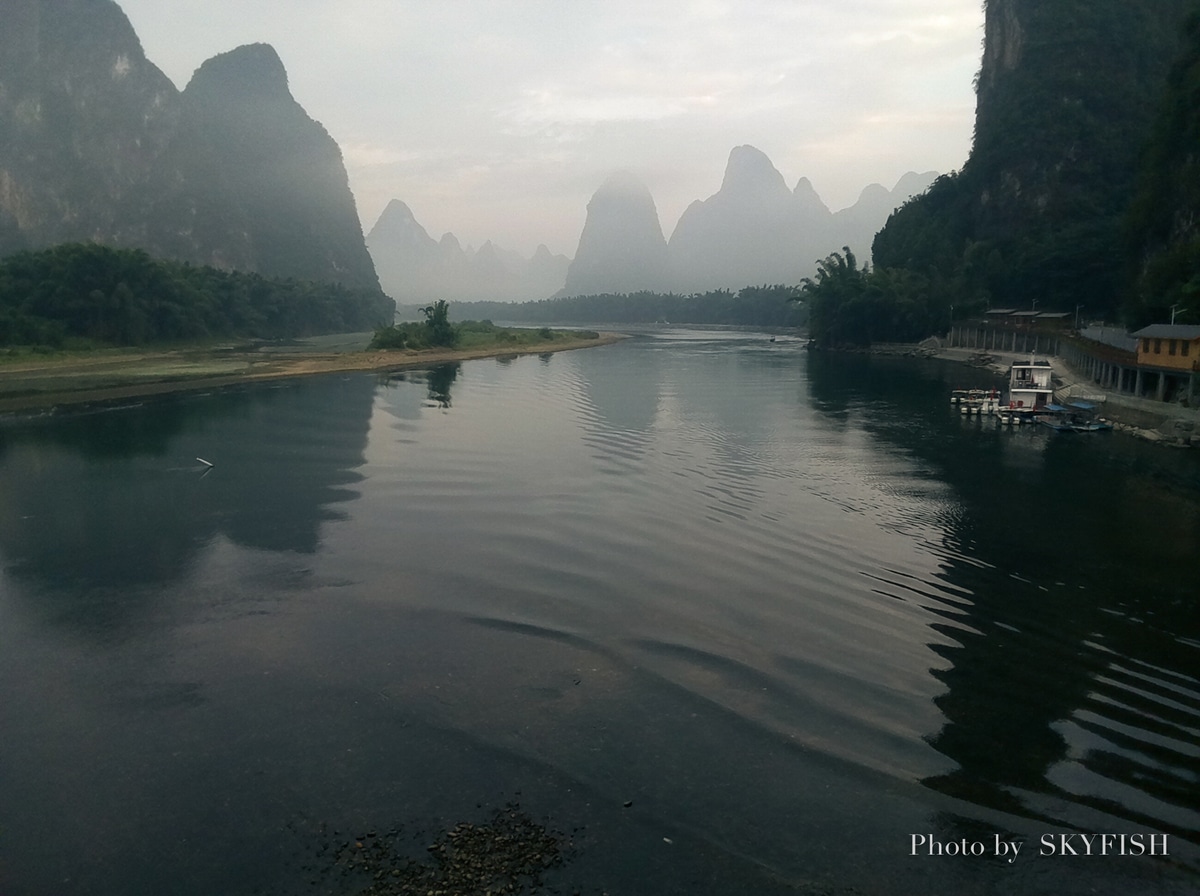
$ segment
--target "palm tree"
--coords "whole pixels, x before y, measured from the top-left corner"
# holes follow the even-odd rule
[[[869,320],[862,320],[867,309],[862,306],[867,290],[867,265],[860,269],[854,254],[848,247],[843,247],[842,253],[835,252],[818,262],[818,269],[815,277],[802,280],[801,291],[810,308],[809,325],[810,336],[819,345],[835,345],[841,342],[869,342]]]

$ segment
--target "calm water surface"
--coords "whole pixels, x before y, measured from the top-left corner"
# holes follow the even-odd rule
[[[546,879],[563,893],[1187,893],[1200,886],[1200,633],[1195,562],[1200,541],[1200,462],[1114,434],[1075,437],[964,420],[949,411],[950,388],[992,382],[977,370],[906,359],[809,355],[798,340],[747,332],[662,329],[606,348],[506,361],[481,361],[394,376],[335,376],[151,402],[139,407],[0,424],[0,894],[313,893],[330,889],[319,868],[327,831],[403,827],[418,838],[512,802],[574,841],[571,861]],[[1168,835],[1168,857],[1037,855],[1041,836],[1073,832]],[[985,857],[912,856],[912,839],[987,844]],[[996,837],[1025,843],[1014,863],[992,856]]]

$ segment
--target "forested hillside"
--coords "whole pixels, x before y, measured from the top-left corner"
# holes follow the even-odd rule
[[[366,330],[391,322],[395,303],[377,290],[320,283],[278,279],[154,259],[141,250],[114,249],[93,244],[65,244],[47,250],[19,252],[0,263],[0,345],[62,346],[73,340],[88,344],[129,345],[215,337],[277,338]]]
[[[524,303],[472,302],[450,303],[451,312],[458,320],[483,319],[512,322],[589,324],[604,323],[685,323],[709,325],[798,326],[802,324],[806,313],[803,306],[791,300],[799,294],[794,286],[775,285],[744,288],[738,291],[722,290],[687,295],[649,292],[617,293],[564,297]]]
[[[1134,281],[1128,304],[1128,316],[1134,326],[1170,320],[1172,308],[1181,315],[1178,322],[1200,323],[1200,10],[1188,19],[1185,51],[1170,73],[1167,93],[1144,156],[1137,192],[1127,221],[1127,238],[1133,262]]]
[[[1170,77],[1176,88],[1164,119],[1155,131],[1155,116],[1167,89],[1170,66],[1183,50],[1186,15],[1197,8],[1196,0],[1164,0],[1148,5],[1114,0],[990,0],[986,5],[985,46],[977,87],[978,99],[974,144],[962,171],[939,179],[927,193],[899,208],[876,238],[873,251],[876,273],[889,268],[896,300],[926,301],[934,318],[991,307],[1073,311],[1079,306],[1090,316],[1145,318],[1162,299],[1149,293],[1163,291],[1189,257],[1185,244],[1167,234],[1186,232],[1187,208],[1195,209],[1194,191],[1172,196],[1195,172],[1195,63],[1181,62]],[[1143,297],[1135,302],[1130,249],[1135,246],[1147,254],[1142,273]],[[1129,219],[1141,163],[1159,172],[1142,179],[1140,213]],[[1159,148],[1144,154],[1153,131]]]
[[[281,277],[324,281],[369,289],[379,284],[366,246],[340,148],[329,133],[292,96],[283,62],[268,44],[245,45],[203,62],[182,93],[146,56],[130,22],[117,3],[106,0],[5,0],[0,6],[0,256],[82,240],[147,251],[157,257]]]

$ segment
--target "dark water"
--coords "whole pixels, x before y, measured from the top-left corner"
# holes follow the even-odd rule
[[[562,893],[1185,893],[1200,887],[1200,461],[1118,435],[1060,436],[1037,428],[1006,432],[950,413],[949,389],[989,381],[978,371],[916,360],[808,355],[798,341],[742,332],[666,330],[605,348],[504,362],[482,361],[386,379],[336,376],[148,403],[141,407],[0,425],[0,894],[311,893],[331,891],[322,869],[329,832],[403,827],[417,840],[512,801],[574,843],[571,860],[546,880]],[[1167,837],[1168,857],[1038,855],[1042,836],[1065,831]],[[912,855],[914,834],[942,843],[986,843],[984,857]],[[994,857],[995,836],[1025,843],[1014,863]]]

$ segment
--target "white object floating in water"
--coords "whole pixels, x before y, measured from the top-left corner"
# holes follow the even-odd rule
[[[200,457],[196,457],[196,460],[210,468],[214,466],[212,462]]]

